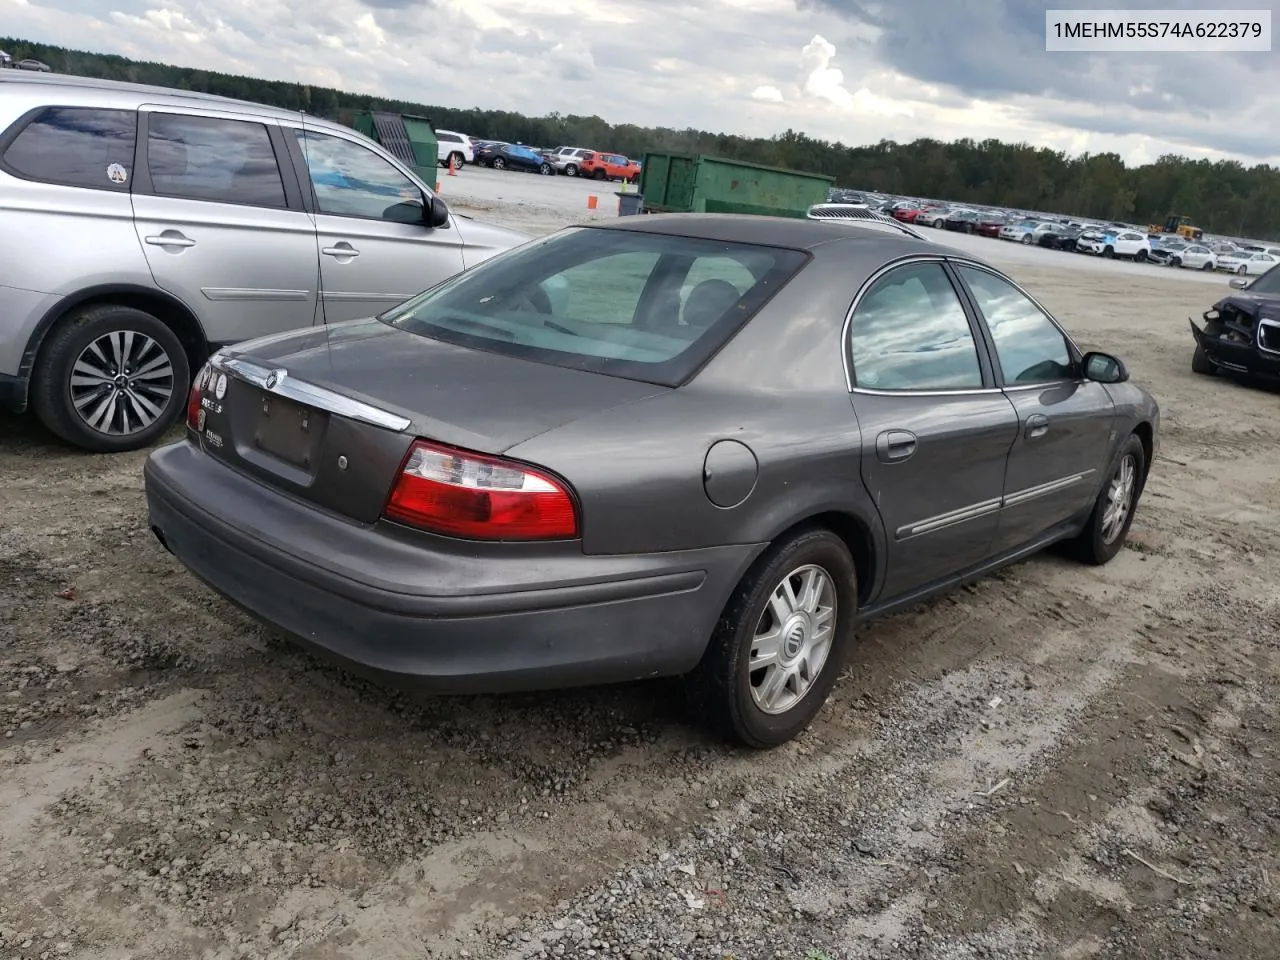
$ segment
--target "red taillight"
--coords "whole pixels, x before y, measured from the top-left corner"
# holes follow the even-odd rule
[[[565,486],[545,472],[514,462],[458,450],[426,441],[414,441],[385,509],[385,517],[436,532],[471,539],[494,540],[546,540],[575,538],[578,533],[575,505]]]
[[[188,399],[186,417],[187,425],[190,429],[199,431],[202,426],[200,419],[202,393],[207,387],[212,367],[206,363],[192,381],[191,388]]]

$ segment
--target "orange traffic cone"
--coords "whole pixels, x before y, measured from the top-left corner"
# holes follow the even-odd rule
[[[589,195],[587,199],[587,208],[591,210],[597,209],[598,203],[598,197],[595,195]]]
[[[457,176],[456,163],[454,155],[450,153],[448,171],[448,176]]]

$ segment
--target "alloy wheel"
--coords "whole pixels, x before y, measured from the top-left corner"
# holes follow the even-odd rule
[[[790,571],[774,589],[756,627],[748,666],[751,695],[755,704],[762,712],[773,715],[783,714],[795,707],[807,694],[821,673],[830,653],[836,624],[837,598],[835,585],[830,575],[820,566],[809,564]]]
[[[1111,545],[1117,538],[1123,529],[1132,507],[1133,497],[1136,481],[1136,460],[1130,453],[1123,458],[1109,485],[1106,505],[1102,518],[1102,534],[1104,543]]]
[[[94,339],[76,358],[68,384],[73,407],[82,421],[95,431],[114,436],[127,436],[146,430],[162,415],[173,393],[175,374],[171,358],[159,343],[147,335],[131,330],[116,330]]]

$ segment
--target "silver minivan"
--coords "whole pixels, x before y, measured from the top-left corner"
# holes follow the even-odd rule
[[[50,431],[87,450],[110,452],[141,448],[159,439],[184,409],[191,372],[221,345],[287,330],[372,316],[529,237],[456,214],[397,157],[352,129],[296,112],[185,91],[6,70],[0,77],[0,406],[19,412],[30,406]]]

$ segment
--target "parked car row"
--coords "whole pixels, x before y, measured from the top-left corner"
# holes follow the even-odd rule
[[[954,204],[908,197],[895,197],[834,187],[828,199],[833,202],[861,204],[908,224],[970,233],[1046,248],[1110,258],[1124,258],[1156,265],[1208,271],[1218,270],[1241,275],[1261,275],[1280,261],[1280,246],[1269,246],[1204,236],[1184,236],[1172,229],[1153,233],[1149,226],[1073,219],[1062,216],[996,208]]]
[[[9,53],[0,50],[0,69],[11,68],[36,72],[52,72],[52,68],[43,62],[32,58],[26,58],[15,61]]]

